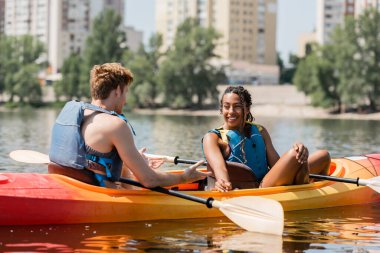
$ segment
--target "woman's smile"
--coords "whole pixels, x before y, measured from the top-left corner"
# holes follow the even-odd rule
[[[244,124],[245,113],[244,106],[241,101],[239,96],[236,94],[232,93],[228,93],[223,96],[222,109],[222,113],[224,118],[225,124],[224,128],[229,129],[240,129]]]

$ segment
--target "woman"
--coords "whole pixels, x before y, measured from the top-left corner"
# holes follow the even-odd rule
[[[220,111],[223,116],[224,124],[220,128],[211,130],[204,136],[203,143],[203,147],[206,158],[216,179],[215,189],[222,192],[232,190],[232,186],[227,171],[225,160],[242,163],[248,166],[254,173],[259,183],[260,187],[266,187],[296,184],[303,184],[309,182],[309,173],[322,174],[327,174],[330,163],[330,154],[325,150],[320,150],[309,156],[308,149],[301,143],[294,143],[292,148],[280,157],[272,144],[271,138],[267,130],[263,126],[253,123],[254,119],[250,111],[252,103],[251,96],[248,91],[241,86],[230,86],[225,91],[221,99],[220,106]]]

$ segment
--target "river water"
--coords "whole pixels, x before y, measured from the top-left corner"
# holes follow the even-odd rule
[[[140,222],[108,224],[92,224],[55,226],[0,226],[0,252],[181,252],[328,252],[380,252],[380,204],[376,204],[289,212],[285,212],[285,229],[282,237],[245,232],[225,218]],[[328,149],[333,157],[348,156],[379,152],[380,136],[378,132],[380,121],[319,119],[271,118],[260,118],[255,120],[266,127],[271,135],[273,143],[280,154],[286,151],[295,140],[302,141],[312,152],[317,149]],[[220,117],[145,115],[127,114],[136,131],[135,141],[138,148],[147,147],[149,153],[177,156],[184,159],[202,159],[201,138],[210,129],[222,124]],[[34,165],[22,164],[11,160],[8,155],[12,150],[27,149],[48,153],[51,128],[58,111],[49,109],[39,110],[19,110],[0,112],[0,172],[31,172],[46,173],[45,165]],[[166,165],[166,169],[171,169],[174,165]]]

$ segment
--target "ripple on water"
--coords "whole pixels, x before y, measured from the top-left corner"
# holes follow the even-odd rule
[[[246,232],[242,230],[225,218],[125,223],[52,226],[36,226],[0,227],[0,252],[30,252],[43,251],[66,252],[121,252],[138,251],[171,252],[225,251],[286,252],[302,251],[349,252],[374,251],[380,249],[380,205],[365,205],[291,212],[285,213],[286,222],[283,237],[276,237]],[[257,122],[266,126],[279,153],[286,151],[295,140],[302,140],[312,151],[318,148],[328,149],[333,156],[354,155],[376,151],[380,142],[380,135],[376,133],[380,127],[380,122],[370,121],[314,120],[260,118]],[[147,147],[149,153],[163,154],[173,156],[177,155],[185,159],[197,159],[203,157],[201,147],[201,137],[210,129],[221,125],[220,117],[167,116],[157,115],[132,115],[127,115],[137,131],[136,142],[137,147]],[[50,140],[50,131],[57,112],[53,110],[38,110],[27,112],[0,112],[0,172],[46,172],[46,166],[21,164],[13,161],[8,157],[9,152],[16,149],[30,149],[47,153]]]

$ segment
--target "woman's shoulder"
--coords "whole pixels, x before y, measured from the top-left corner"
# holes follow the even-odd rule
[[[223,132],[223,126],[222,126],[208,130],[209,131],[205,134],[211,133],[214,133],[218,135],[219,135],[222,130]]]
[[[262,125],[255,122],[248,122],[247,120],[246,125],[251,125],[249,126],[254,127],[258,129],[260,133],[261,132],[265,130],[265,127]]]

